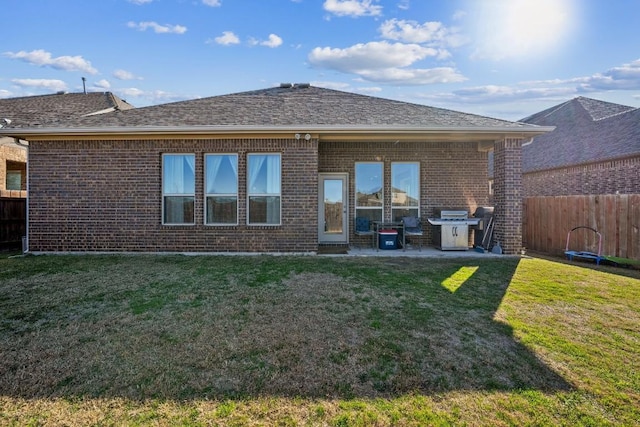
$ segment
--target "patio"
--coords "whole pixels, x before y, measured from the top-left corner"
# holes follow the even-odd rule
[[[423,247],[420,251],[410,246],[405,250],[400,249],[390,250],[379,250],[369,247],[365,248],[355,247],[349,247],[346,253],[326,253],[321,249],[318,253],[319,256],[334,256],[338,257],[342,256],[365,257],[402,257],[425,258],[480,258],[503,257],[508,255],[495,254],[490,252],[479,252],[472,248],[467,250],[457,250],[443,251],[434,247]],[[345,249],[335,247],[336,251],[340,249]]]

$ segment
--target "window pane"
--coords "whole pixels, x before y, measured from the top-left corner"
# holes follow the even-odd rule
[[[361,207],[378,207],[382,208],[383,204],[383,169],[381,163],[356,163],[355,168],[356,202],[356,206]]]
[[[207,215],[206,222],[209,224],[237,224],[237,197],[232,197],[220,196],[214,197],[207,197]]]
[[[397,222],[401,221],[403,217],[408,216],[418,217],[419,213],[418,208],[406,209],[399,209],[395,208],[397,209],[392,209],[392,220]]]
[[[280,194],[280,155],[276,154],[250,154],[248,157],[248,178],[249,194]]]
[[[185,155],[163,155],[163,192],[166,194],[191,194],[195,193],[195,156],[191,154]]]
[[[356,209],[356,217],[365,217],[369,219],[371,221],[382,221],[382,209]]]
[[[392,205],[394,206],[419,207],[419,163],[392,163],[391,168]]]
[[[194,221],[194,197],[192,196],[185,197],[181,196],[168,196],[164,198],[165,202],[164,209],[164,224],[192,224]]]
[[[22,173],[19,171],[7,171],[6,176],[6,190],[22,190]]]
[[[237,194],[237,155],[205,155],[206,180],[205,191],[208,194]]]
[[[280,196],[249,196],[249,224],[280,224]]]

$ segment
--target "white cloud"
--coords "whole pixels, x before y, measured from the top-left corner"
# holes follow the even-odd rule
[[[138,5],[142,5],[148,3],[150,3],[154,0],[127,0],[131,3]]]
[[[310,64],[315,67],[333,69],[341,72],[355,74],[368,81],[409,85],[460,82],[467,79],[452,67],[441,67],[429,69],[417,69],[407,68],[416,62],[427,57],[434,57],[440,54],[438,50],[416,44],[390,43],[383,41],[364,44],[358,44],[345,49],[329,48],[329,47],[313,49],[308,58]]]
[[[92,74],[96,74],[99,72],[94,68],[92,67],[91,63],[80,56],[66,56],[52,57],[51,53],[41,49],[29,52],[21,51],[16,53],[10,52],[5,52],[4,56],[13,59],[18,59],[31,64],[43,67],[48,66],[55,69],[67,71],[80,71]]]
[[[462,102],[484,103],[489,102],[495,102],[514,101],[528,99],[542,99],[555,98],[561,96],[573,96],[576,92],[575,88],[565,87],[542,87],[538,88],[534,87],[504,86],[489,85],[484,86],[472,87],[462,89],[452,92],[452,95]]]
[[[127,25],[130,28],[138,29],[140,31],[145,31],[150,28],[156,33],[161,34],[166,34],[170,33],[177,34],[183,34],[187,31],[187,27],[179,25],[169,25],[171,24],[161,25],[152,21],[145,21],[137,23],[133,22],[128,22]]]
[[[55,92],[67,90],[67,85],[64,81],[52,79],[12,79],[11,82],[15,85],[24,88],[33,88],[44,89]]]
[[[338,16],[352,16],[356,17],[363,16],[380,16],[382,13],[382,6],[380,6],[373,4],[373,0],[326,0],[323,5],[324,10]]]
[[[525,81],[512,85],[491,85],[468,87],[446,93],[424,95],[423,98],[439,102],[449,102],[459,104],[493,104],[509,102],[532,101],[547,101],[562,102],[568,99],[587,93],[632,90],[640,90],[640,59],[590,76],[580,76],[567,79],[560,79],[529,81]]]
[[[109,90],[111,87],[111,85],[109,81],[105,79],[102,79],[94,83],[94,88],[97,88],[103,90]]]
[[[123,89],[119,89],[118,92],[120,94],[124,97],[139,97],[143,96],[145,92],[139,89],[135,88],[127,88]]]
[[[585,79],[580,86],[581,90],[591,91],[596,90],[636,90],[640,89],[640,59],[618,67],[614,67],[602,73],[599,73]]]
[[[0,89],[0,98],[6,98],[13,97],[13,94],[9,91],[2,89]]]
[[[280,46],[283,42],[282,38],[274,34],[270,34],[268,38],[269,39],[260,43],[260,44],[267,47],[274,48]]]
[[[222,3],[221,0],[202,0],[202,3],[205,5],[212,7],[220,7]]]
[[[432,48],[425,47],[415,44],[392,43],[384,42],[371,42],[364,44],[357,44],[345,49],[325,47],[323,48],[317,47],[312,50],[308,58],[310,63],[315,67],[333,69],[344,72],[357,73],[366,70],[408,66],[429,56],[436,56],[438,52]]]
[[[224,31],[222,35],[215,38],[214,37],[213,41],[210,40],[206,42],[208,43],[212,43],[214,42],[221,45],[228,45],[239,44],[240,40],[237,35],[236,35],[231,31]]]
[[[268,39],[266,40],[259,40],[254,38],[250,38],[248,43],[252,46],[254,46],[259,45],[268,47],[273,48],[277,47],[281,45],[283,41],[280,37],[274,34],[270,34]]]
[[[347,83],[342,82],[322,81],[314,81],[310,83],[310,84],[315,87],[320,87],[330,89],[346,91],[347,90],[352,86]]]
[[[410,7],[410,0],[400,0],[397,7],[402,10],[408,10]]]
[[[119,69],[118,69],[113,72],[112,76],[119,80],[142,80],[142,78],[137,76],[130,72],[125,70]]]
[[[458,21],[466,17],[467,13],[466,11],[462,10],[457,10],[453,15],[453,19],[456,21]]]
[[[146,91],[136,88],[126,88],[114,90],[117,95],[123,99],[135,98],[145,105],[152,105],[188,99],[193,99],[194,97],[185,96],[159,90],[151,91]]]
[[[382,91],[382,87],[353,87],[351,84],[343,82],[327,81],[314,81],[309,84],[315,87],[320,87],[330,89],[345,91],[360,93],[378,93]]]
[[[463,36],[459,34],[459,30],[455,28],[449,28],[445,26],[440,22],[426,22],[420,25],[418,22],[409,20],[399,20],[394,18],[386,21],[378,28],[382,36],[387,39],[411,43],[415,43],[428,44],[433,46],[454,47],[458,47],[464,44],[466,40]]]
[[[366,70],[359,73],[361,77],[369,81],[392,84],[411,85],[418,85],[450,83],[455,83],[467,80],[465,77],[453,68],[449,67],[440,67],[436,68],[422,69],[400,68],[391,68],[380,70]]]

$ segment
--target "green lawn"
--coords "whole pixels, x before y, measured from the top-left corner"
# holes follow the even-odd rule
[[[638,425],[640,416],[640,271],[532,258],[465,258],[461,259],[189,256],[139,256],[33,256],[0,259],[0,425],[262,425],[266,426],[507,425]]]

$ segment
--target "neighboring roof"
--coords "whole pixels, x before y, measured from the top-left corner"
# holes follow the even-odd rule
[[[532,144],[523,147],[523,172],[529,172],[607,160],[640,154],[640,109],[583,97],[578,97],[525,118],[522,122],[543,126],[556,126],[555,131],[535,137]]]
[[[0,125],[12,128],[22,128],[48,126],[63,126],[72,119],[87,115],[133,109],[134,107],[110,92],[91,92],[87,93],[61,93],[45,95],[0,99]],[[1,119],[10,119],[9,125]]]
[[[480,131],[539,133],[550,131],[535,126],[426,106],[316,87],[305,84],[296,84],[238,93],[139,108],[106,115],[81,118],[62,123],[33,126],[31,135],[45,132],[62,133],[138,132],[161,133],[232,131],[261,131],[295,129],[299,132],[316,132],[360,130],[386,131],[411,129],[423,131],[427,129],[437,130]]]

